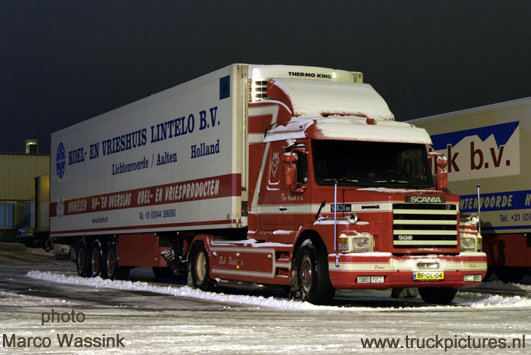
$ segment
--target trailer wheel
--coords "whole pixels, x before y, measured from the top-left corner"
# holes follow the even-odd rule
[[[102,249],[100,241],[97,238],[92,244],[90,256],[90,276],[92,277],[96,277],[101,275],[101,273],[103,265]]]
[[[189,271],[190,279],[192,287],[197,288],[204,291],[214,291],[215,287],[214,282],[210,277],[209,272],[209,263],[208,254],[204,245],[202,242],[197,242],[192,248],[190,254],[190,264]]]
[[[107,278],[113,280],[124,280],[128,278],[130,270],[130,268],[126,267],[119,266],[118,263],[116,251],[116,246],[114,242],[109,242],[106,246],[104,254],[103,263],[102,277]]]
[[[451,303],[456,295],[457,289],[448,288],[440,287],[434,288],[419,288],[419,292],[421,297],[425,303],[431,304],[446,305]]]
[[[297,259],[298,285],[299,292],[302,300],[314,304],[323,305],[331,303],[335,294],[335,290],[331,284],[329,276],[327,257],[326,253],[318,250],[312,241],[309,239],[304,241],[299,250]]]
[[[88,247],[85,240],[80,240],[77,247],[76,258],[76,265],[77,271],[79,276],[84,277],[88,277],[90,273],[89,262],[89,254]]]

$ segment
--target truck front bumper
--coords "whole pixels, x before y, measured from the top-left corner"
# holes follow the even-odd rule
[[[336,264],[336,254],[328,254],[330,278],[332,285],[337,289],[380,289],[404,287],[446,287],[450,288],[471,287],[479,285],[486,273],[487,267],[487,258],[485,253],[479,252],[464,252],[457,255],[403,256],[394,256],[389,253],[372,252],[368,253],[340,253]]]

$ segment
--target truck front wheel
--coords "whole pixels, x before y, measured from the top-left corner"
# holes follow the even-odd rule
[[[189,280],[192,287],[197,288],[204,291],[214,291],[215,287],[214,282],[210,277],[209,272],[209,263],[208,254],[205,247],[200,241],[199,243],[194,244],[190,253]]]
[[[303,301],[309,302],[313,304],[323,305],[331,303],[335,294],[335,290],[331,284],[328,269],[327,255],[322,251],[318,250],[312,241],[308,239],[304,241],[299,250],[297,259],[298,285],[299,293]]]
[[[79,276],[84,277],[88,277],[90,273],[89,260],[90,262],[89,256],[89,252],[88,247],[85,240],[80,240],[77,247],[76,260],[76,265],[77,271]]]
[[[425,303],[432,304],[445,305],[450,304],[453,300],[456,294],[457,290],[450,288],[437,287],[435,288],[419,288],[419,292],[421,297]]]

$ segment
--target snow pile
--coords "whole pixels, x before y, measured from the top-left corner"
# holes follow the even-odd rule
[[[381,307],[357,307],[348,306],[344,307],[332,306],[318,306],[305,302],[269,297],[227,294],[206,292],[186,286],[182,287],[173,285],[163,286],[154,285],[146,282],[139,282],[112,280],[98,278],[86,278],[56,274],[50,272],[30,271],[27,276],[37,279],[60,283],[81,285],[99,288],[108,288],[124,290],[143,291],[172,295],[178,297],[185,297],[225,303],[263,307],[286,310],[299,310],[354,311],[393,311],[406,309],[438,311],[459,308],[487,308],[510,307],[518,308],[531,307],[531,299],[519,296],[503,296],[469,292],[459,292],[452,305],[448,306],[425,305],[420,298],[407,299],[414,304],[410,306],[397,308]],[[371,299],[374,301],[374,297],[368,297],[364,294],[364,290],[360,290],[360,294],[356,301]],[[389,301],[390,294],[383,298]],[[519,285],[527,287],[531,289],[531,286]]]
[[[257,306],[281,309],[298,310],[320,309],[324,308],[307,303],[291,300],[279,299],[272,297],[267,298],[261,297],[242,295],[230,295],[219,293],[204,292],[200,290],[191,288],[187,286],[182,287],[178,287],[171,285],[164,287],[154,285],[144,282],[136,282],[115,280],[103,279],[99,277],[93,278],[84,278],[76,276],[68,276],[56,274],[49,272],[33,271],[28,272],[27,276],[37,279],[60,283],[90,286],[100,288],[110,288],[124,290],[145,291],[182,297],[187,297],[213,301]]]
[[[525,307],[531,307],[531,299],[518,296],[508,297],[497,295],[489,295],[489,297],[479,301],[471,304],[470,307],[475,308],[486,308],[490,306],[493,307],[518,307],[516,308]]]

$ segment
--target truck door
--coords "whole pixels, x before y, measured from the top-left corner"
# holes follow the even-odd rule
[[[260,192],[259,206],[260,210],[260,227],[257,235],[257,239],[271,242],[292,243],[302,225],[311,222],[310,203],[310,192],[306,187],[308,180],[308,169],[306,143],[288,143],[282,142],[272,142],[269,150]],[[285,185],[285,178],[287,167],[291,164],[296,166],[296,185],[291,187]],[[296,154],[297,160],[292,163],[285,163],[283,156],[287,154]]]

